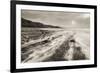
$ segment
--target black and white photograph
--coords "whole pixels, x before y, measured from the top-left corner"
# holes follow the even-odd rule
[[[53,11],[43,11],[25,10],[21,10],[21,62],[24,63],[44,62],[59,61],[83,60],[89,60],[90,56],[90,13],[82,12],[71,12]]]
[[[49,70],[68,69],[79,68],[96,67],[97,62],[96,61],[97,57],[96,59],[96,7],[94,6],[83,5],[67,4],[54,3],[32,2],[16,1],[12,3],[12,44],[11,53],[12,51],[11,60],[11,65],[12,71],[15,70],[16,72],[29,71],[36,71]],[[13,65],[14,63],[15,65],[15,66]]]

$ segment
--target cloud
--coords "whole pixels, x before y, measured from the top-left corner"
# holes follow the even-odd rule
[[[88,13],[81,13],[77,12],[79,13],[75,12],[68,12],[54,11],[41,11],[27,10],[22,10],[21,12],[21,16],[24,18],[28,19],[32,21],[40,22],[44,23],[48,25],[53,25],[63,27],[76,27],[85,28],[89,28],[90,26],[90,14]]]

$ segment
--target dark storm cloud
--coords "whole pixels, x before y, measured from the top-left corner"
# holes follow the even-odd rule
[[[79,27],[82,28],[80,27],[89,28],[90,26],[90,17],[89,13],[83,13],[69,12],[62,12],[58,11],[60,12],[48,11],[41,11],[27,10],[22,10],[21,12],[22,18],[23,18],[33,21],[40,22],[44,23],[48,25],[54,25],[62,27],[77,27],[75,28]]]

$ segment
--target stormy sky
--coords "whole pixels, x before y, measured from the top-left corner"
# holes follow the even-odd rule
[[[82,13],[76,12],[69,12],[65,11],[67,12],[59,11],[42,11],[28,10],[21,10],[21,17],[35,22],[39,22],[49,25],[59,26],[62,27],[67,27],[74,28],[72,27],[77,28],[89,28],[90,26],[90,14],[88,13],[84,13],[80,12]]]

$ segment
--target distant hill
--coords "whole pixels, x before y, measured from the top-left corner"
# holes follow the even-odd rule
[[[46,25],[44,24],[39,22],[35,22],[22,18],[21,19],[21,23],[22,27],[27,27],[40,28],[62,28],[58,26]]]

